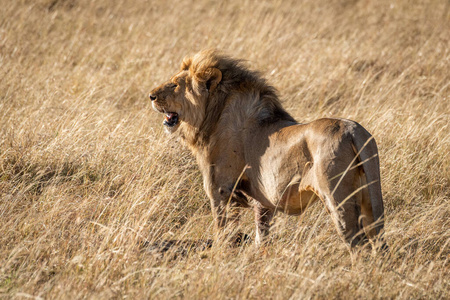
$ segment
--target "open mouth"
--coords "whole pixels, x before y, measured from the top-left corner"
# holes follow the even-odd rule
[[[166,126],[171,127],[175,126],[178,122],[178,114],[173,112],[167,112],[169,113],[165,113],[164,120],[163,124]]]

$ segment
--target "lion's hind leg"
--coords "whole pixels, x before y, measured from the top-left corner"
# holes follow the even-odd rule
[[[388,246],[384,240],[383,231],[381,234],[377,234],[377,228],[380,228],[380,222],[383,227],[383,219],[376,221],[374,219],[373,210],[371,201],[367,182],[366,177],[363,171],[361,171],[360,181],[361,183],[360,187],[361,191],[361,205],[360,203],[361,210],[360,217],[359,215],[360,226],[364,232],[366,237],[370,240],[371,246],[376,249],[380,249],[384,251],[388,250]]]
[[[371,202],[367,185],[367,180],[362,170],[360,173],[361,203],[360,201],[361,212],[359,217],[360,227],[364,230],[365,234],[369,239],[373,239],[376,235],[376,231],[373,225],[374,224],[374,220]]]
[[[359,181],[358,170],[352,169],[342,174],[343,178],[336,176],[329,176],[327,172],[316,172],[316,178],[317,194],[324,203],[327,209],[330,214],[338,232],[342,239],[352,247],[365,242],[365,234],[361,227],[359,220],[361,209],[362,195],[359,189]]]

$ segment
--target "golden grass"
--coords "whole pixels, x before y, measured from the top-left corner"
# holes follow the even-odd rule
[[[450,298],[450,61],[449,1],[344,1],[158,1],[18,0],[1,2],[0,12],[0,297],[11,298],[241,298],[283,299],[288,298]],[[214,235],[214,226],[195,161],[175,140],[163,133],[161,117],[152,111],[147,96],[150,89],[173,74],[184,56],[208,47],[217,47],[236,57],[247,59],[250,68],[262,70],[271,83],[279,89],[285,106],[298,120],[306,122],[326,115],[354,119],[373,133],[379,145],[386,213],[386,238],[391,250],[385,255],[364,250],[349,253],[337,237],[329,218],[319,203],[301,217],[278,216],[268,245],[259,250],[250,245],[234,249],[222,246],[184,256],[156,256],[140,250],[140,242],[164,239],[207,239]],[[242,230],[253,235],[252,212],[245,212]]]

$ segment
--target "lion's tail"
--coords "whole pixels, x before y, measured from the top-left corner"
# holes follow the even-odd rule
[[[381,188],[380,171],[380,166],[377,145],[372,135],[360,125],[358,123],[352,134],[353,143],[356,149],[354,149],[357,155],[359,155],[361,165],[360,170],[364,173],[362,177],[362,185],[367,185],[367,189],[363,189],[362,212],[372,213],[373,221],[369,219],[369,229],[374,229],[376,235],[379,235],[382,231],[384,227],[384,208]]]

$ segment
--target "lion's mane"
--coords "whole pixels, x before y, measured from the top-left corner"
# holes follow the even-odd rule
[[[251,98],[253,102],[248,106],[244,105],[239,107],[239,109],[255,109],[254,113],[258,126],[264,126],[282,120],[296,121],[282,108],[276,90],[273,86],[269,85],[259,72],[250,70],[244,65],[244,61],[231,58],[216,50],[204,50],[192,57],[188,57],[184,59],[181,65],[181,70],[188,70],[193,83],[194,89],[199,88],[197,82],[206,82],[209,74],[214,68],[220,70],[222,77],[220,82],[215,90],[205,99],[197,99],[197,101],[203,101],[205,111],[204,118],[199,128],[196,128],[196,135],[195,142],[202,144],[208,143],[210,136],[217,130],[216,126],[226,105],[229,105],[235,96],[252,94],[256,97]],[[235,116],[239,116],[238,111]]]

